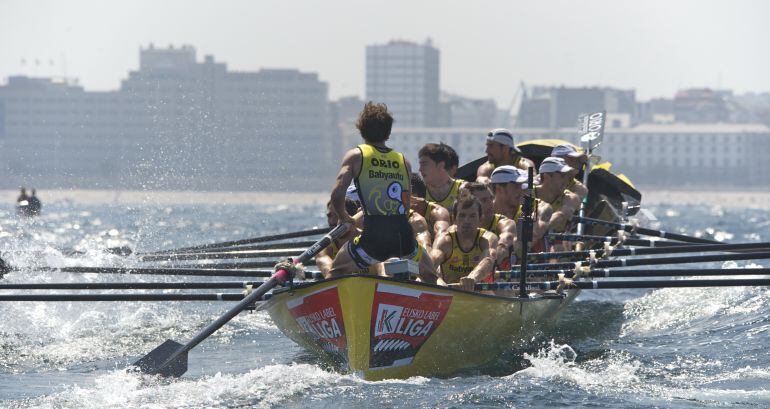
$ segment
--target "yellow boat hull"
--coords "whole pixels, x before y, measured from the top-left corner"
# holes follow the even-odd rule
[[[355,373],[368,380],[422,376],[448,376],[461,370],[485,366],[497,360],[503,352],[525,345],[535,334],[553,324],[558,314],[576,295],[576,291],[567,294],[533,295],[527,299],[473,293],[449,288],[371,276],[350,276],[342,278],[305,284],[290,290],[276,292],[264,307],[284,334],[303,347],[316,352],[335,362],[343,371]]]

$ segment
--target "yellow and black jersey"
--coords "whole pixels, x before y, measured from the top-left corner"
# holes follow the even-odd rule
[[[431,195],[429,190],[426,190],[425,197],[426,201],[436,203],[447,209],[451,211],[451,210],[459,195],[459,191],[461,186],[464,182],[463,180],[457,179],[452,183],[452,185],[447,195],[443,199],[439,199],[435,198]]]
[[[456,231],[450,231],[449,234],[452,239],[452,251],[448,258],[440,265],[444,280],[447,284],[459,282],[461,278],[466,276],[471,273],[476,266],[481,262],[483,251],[480,247],[480,241],[482,236],[486,233],[486,229],[478,228],[472,247],[466,250],[461,248]]]
[[[410,189],[410,176],[407,170],[406,163],[403,155],[391,149],[383,149],[367,144],[362,144],[357,147],[362,152],[362,164],[359,174],[355,176],[354,182],[357,188],[365,215],[372,216],[385,216],[406,215],[409,207]]]

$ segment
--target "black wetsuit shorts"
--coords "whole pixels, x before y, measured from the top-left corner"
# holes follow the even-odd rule
[[[348,251],[359,268],[364,268],[393,257],[404,258],[413,258],[420,252],[407,216],[403,215],[395,216],[364,216],[364,226],[362,234],[356,237],[348,242]]]

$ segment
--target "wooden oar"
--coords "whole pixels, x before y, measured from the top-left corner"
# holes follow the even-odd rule
[[[163,293],[158,294],[148,293],[135,293],[133,294],[20,294],[0,295],[0,302],[8,301],[23,302],[93,302],[116,301],[236,301],[243,300],[246,295],[239,293],[200,293],[196,294],[176,293],[167,294]]]
[[[669,277],[716,276],[766,275],[770,273],[770,268],[757,268],[709,269],[620,269],[598,268],[580,274],[585,277],[605,278],[656,277]],[[573,278],[575,274],[574,270],[561,269],[563,270],[538,270],[528,271],[527,275],[530,277],[536,277],[557,276],[561,274],[568,278]],[[500,271],[495,274],[497,278],[508,280],[519,277],[520,272]]]
[[[749,260],[757,260],[770,258],[770,250],[763,252],[759,252],[732,254],[727,254],[707,255],[640,259],[624,259],[604,260],[596,261],[593,265],[588,261],[560,263],[551,263],[529,264],[527,269],[566,269],[573,268],[577,262],[582,266],[587,266],[591,265],[595,268],[619,267],[651,265],[677,264],[728,261]],[[513,270],[518,271],[518,268]]]
[[[267,268],[271,267],[275,265],[275,261],[250,261],[248,262],[242,262],[220,263],[203,264],[189,265],[174,265],[174,267],[183,268],[192,268],[197,267],[201,268],[224,269],[252,269]],[[314,262],[314,258],[306,261],[310,262]]]
[[[0,290],[105,290],[132,289],[226,289],[246,288],[260,285],[265,281],[226,281],[224,282],[105,282],[83,283],[28,283],[0,284]]]
[[[591,241],[592,242],[609,242],[613,245],[619,243],[619,238],[615,236],[578,235],[574,234],[549,233],[547,237],[557,240],[575,242]],[[631,238],[626,238],[623,242],[624,245],[629,246],[652,247],[682,246],[682,242],[658,240],[650,240]]]
[[[716,244],[723,243],[718,241],[700,238],[658,230],[649,229],[627,224],[616,223],[603,220],[585,217],[575,216],[573,220],[590,224],[602,225],[629,232],[635,232],[643,235],[664,238],[679,241],[693,243]]]
[[[283,257],[296,256],[304,251],[304,248],[280,248],[282,249],[267,250],[245,251],[237,250],[239,251],[215,252],[187,253],[163,255],[151,255],[139,257],[139,261],[146,262],[169,261],[202,260],[242,259],[253,258],[279,258]]]
[[[630,280],[614,281],[576,281],[566,284],[560,281],[549,281],[537,283],[528,283],[527,289],[534,290],[553,290],[575,288],[584,290],[605,289],[635,289],[658,288],[689,288],[712,287],[724,287],[747,286],[753,287],[760,286],[770,286],[770,278],[762,278],[760,279],[698,279],[676,280],[646,280],[634,281]],[[499,290],[504,289],[519,290],[519,282],[500,282],[498,283],[484,283],[476,284],[476,289],[480,291],[489,290]]]
[[[121,274],[144,275],[172,275],[195,276],[228,277],[270,277],[274,272],[273,270],[257,269],[217,269],[195,268],[134,268],[112,267],[65,267],[61,268],[45,267],[30,269],[34,271],[72,273],[97,274]],[[306,278],[317,278],[320,272],[305,271]]]
[[[328,233],[331,229],[327,227],[325,228],[318,228],[294,232],[265,236],[254,238],[208,244],[164,250],[154,252],[138,253],[139,256],[162,254],[188,252],[203,250],[221,249],[250,244],[281,240],[293,238],[304,237]]]
[[[624,256],[645,255],[668,254],[698,252],[733,251],[755,249],[770,249],[770,242],[758,242],[756,243],[726,244],[709,244],[685,245],[657,248],[639,248],[615,249],[611,251],[611,256]],[[591,252],[589,249],[582,251],[548,252],[529,254],[529,260],[547,260],[553,258],[559,259],[564,258],[583,259],[589,257]],[[595,257],[603,257],[606,251],[602,249],[593,250]]]
[[[169,339],[142,358],[132,365],[149,374],[158,374],[164,376],[180,376],[187,371],[187,352],[204,340],[257,300],[274,287],[291,279],[292,272],[279,268],[278,271],[253,292],[216,320],[205,328],[186,344],[183,345]],[[304,263],[312,258],[332,242],[346,233],[348,228],[347,223],[338,226],[308,249],[296,259],[294,263]]]

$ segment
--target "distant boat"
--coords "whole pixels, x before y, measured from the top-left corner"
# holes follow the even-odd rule
[[[23,217],[33,217],[39,215],[41,211],[41,203],[37,197],[33,196],[26,200],[19,200],[16,205],[16,212],[18,216]]]

